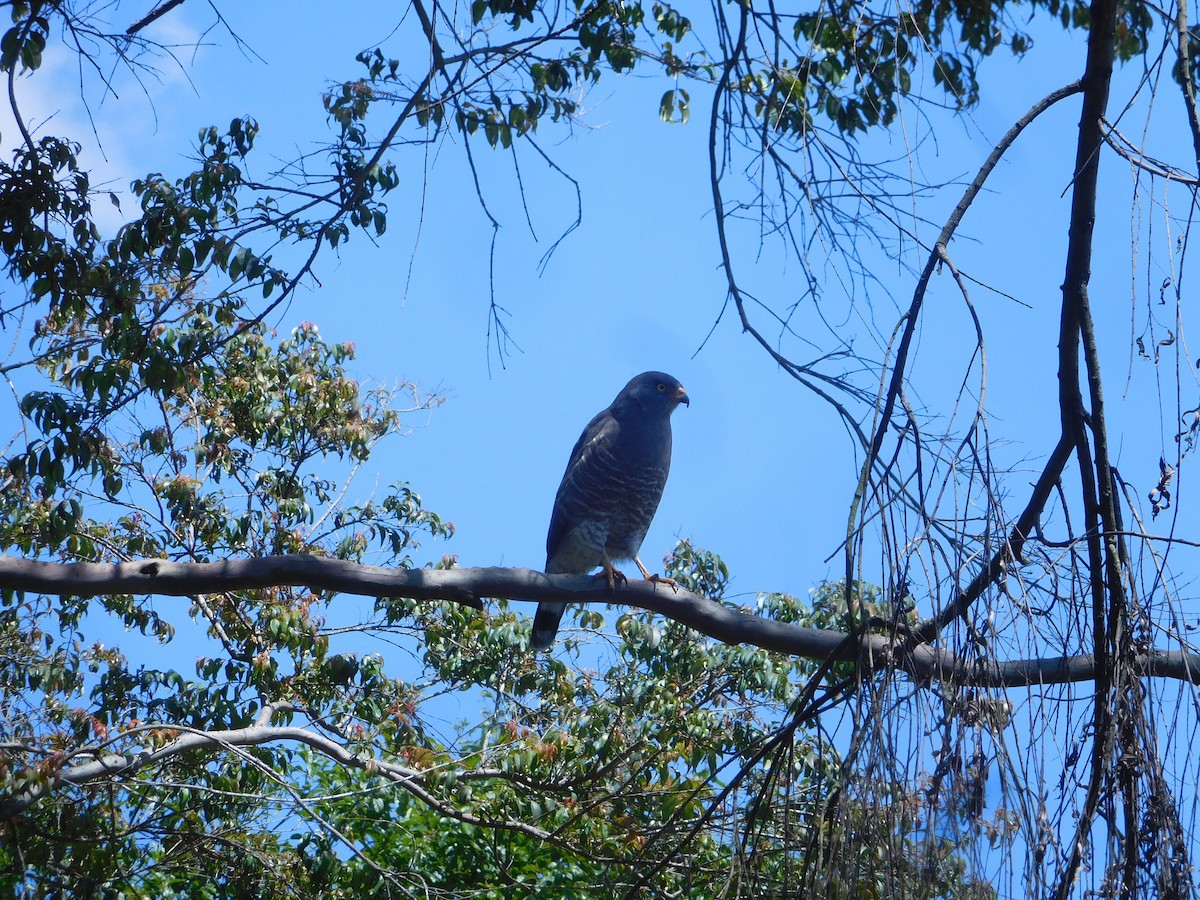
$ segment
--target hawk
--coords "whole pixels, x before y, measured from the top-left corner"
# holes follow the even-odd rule
[[[611,405],[592,418],[575,445],[555,499],[547,539],[546,574],[587,574],[600,565],[611,589],[625,577],[612,566],[615,560],[632,559],[647,580],[661,580],[646,569],[637,555],[661,499],[669,471],[672,444],[670,416],[680,403],[691,405],[684,387],[670,375],[652,371],[635,376],[618,394]],[[566,604],[543,602],[537,606],[532,632],[532,648],[538,651],[553,644]]]

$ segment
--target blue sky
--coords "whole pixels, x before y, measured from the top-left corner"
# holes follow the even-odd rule
[[[358,478],[361,489],[405,479],[458,531],[452,542],[428,548],[430,558],[454,552],[462,565],[542,566],[549,511],[568,453],[584,424],[638,371],[662,368],[684,382],[693,403],[675,414],[675,457],[669,484],[641,557],[652,569],[680,536],[723,555],[734,574],[733,595],[751,605],[755,591],[805,592],[816,582],[842,574],[838,552],[861,459],[832,410],[781,374],[728,315],[712,330],[725,299],[708,189],[705,97],[693,91],[693,118],[686,127],[659,122],[658,98],[669,85],[655,78],[606,78],[586,96],[584,123],[570,131],[543,127],[542,145],[583,189],[583,221],[540,270],[544,253],[574,217],[574,189],[528,154],[521,160],[537,241],[525,223],[508,156],[475,146],[488,203],[503,225],[497,244],[496,295],[516,346],[502,360],[487,346],[490,226],[477,204],[459,142],[443,141],[424,161],[412,149],[397,157],[404,185],[389,198],[389,229],[377,248],[360,236],[318,263],[319,286],[306,289],[271,322],[282,332],[310,319],[330,341],[356,342],[356,375],[374,384],[409,379],[447,399],[436,411],[412,418],[412,434],[387,445]],[[215,29],[200,49],[181,51],[188,73],[165,64],[161,81],[146,81],[147,96],[127,77],[96,111],[106,162],[88,145],[84,154],[119,190],[145,172],[184,173],[198,129],[249,113],[261,122],[256,174],[327,137],[321,94],[332,80],[358,76],[353,56],[389,30],[370,3],[301,3],[280,17],[274,4],[243,4],[223,10],[256,59]],[[1005,481],[1009,512],[1016,513],[1058,433],[1056,350],[1078,99],[1062,103],[1020,137],[972,209],[949,250],[957,266],[976,280],[971,295],[987,336],[989,437],[996,466],[1018,470]],[[1128,163],[1105,156],[1091,295],[1103,350],[1115,462],[1140,499],[1158,478],[1158,456],[1176,463],[1177,413],[1196,405],[1197,386],[1183,339],[1167,348],[1161,370],[1130,353],[1134,340],[1156,316],[1159,338],[1177,327],[1172,299],[1157,307],[1159,286],[1179,260],[1161,183],[1134,196]],[[1083,34],[1064,34],[1053,23],[1036,30],[1039,43],[1023,62],[999,54],[982,67],[983,103],[960,120],[931,113],[934,132],[911,158],[915,175],[935,182],[969,179],[1002,133],[1040,97],[1073,79],[1083,64]],[[970,318],[947,272],[935,277],[922,321],[910,387],[920,410],[962,422],[969,410],[953,409],[960,382],[979,384],[978,362],[969,365]],[[1188,160],[1188,137],[1173,126],[1182,103],[1171,85],[1154,101],[1159,117],[1146,124],[1151,102],[1132,67],[1120,71],[1111,117],[1159,158]],[[877,356],[916,284],[912,273],[862,247],[879,287],[839,329],[866,356]],[[47,129],[87,135],[69,60],[47,53],[45,70],[19,84],[19,98],[52,120]],[[738,235],[740,275],[757,296],[782,309],[800,298],[800,268],[768,243],[760,256],[752,227]],[[149,35],[186,46],[210,23],[206,6],[183,5]],[[866,144],[871,151],[900,157],[928,125],[910,117]],[[1189,499],[1188,459],[1174,482],[1178,519],[1154,524],[1188,538],[1199,533]],[[1188,623],[1199,618],[1188,549],[1168,560],[1186,587],[1174,610]],[[913,210],[940,225],[962,191],[952,186]],[[807,305],[796,317],[800,338],[829,346],[828,334]],[[1021,655],[1058,654],[1060,634],[1028,634]],[[863,578],[882,577],[876,541],[868,539]],[[841,304],[833,259],[826,288],[831,307]],[[798,358],[817,354],[795,339],[787,347]],[[974,499],[967,495],[946,506],[969,514]],[[0,137],[10,147],[14,129],[0,119]],[[928,242],[937,229],[908,222]],[[1176,354],[1183,386],[1174,392]]]

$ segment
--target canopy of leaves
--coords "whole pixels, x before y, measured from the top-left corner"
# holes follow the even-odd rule
[[[813,685],[843,680],[826,666],[706,640],[688,629],[643,613],[622,614],[603,669],[557,661],[548,667],[527,653],[528,621],[504,607],[484,618],[452,605],[431,607],[380,600],[378,630],[421,629],[429,636],[420,678],[411,684],[383,676],[380,657],[313,653],[286,682],[295,705],[257,724],[264,731],[301,724],[315,739],[298,750],[282,736],[262,747],[231,742],[221,753],[182,752],[116,781],[69,788],[7,823],[5,856],[10,886],[41,896],[61,892],[144,896],[378,894],[610,896],[646,888],[700,898],[734,887],[742,896],[776,896],[796,885],[831,896],[994,897],[991,889],[972,878],[957,843],[905,801],[913,786],[859,782],[846,768],[831,736],[802,722],[799,712]],[[229,658],[200,660],[195,677],[144,670],[124,679],[130,701],[118,709],[104,690],[114,684],[112,661],[83,706],[67,710],[57,728],[27,718],[22,733],[61,747],[30,767],[24,754],[9,752],[4,760],[11,793],[98,754],[154,753],[186,734],[255,727],[235,711],[255,708],[244,693],[249,671]],[[820,590],[812,607],[784,594],[762,598],[763,615],[808,625],[847,617],[841,585]],[[718,557],[681,542],[666,571],[673,577],[720,593],[729,577]],[[482,722],[464,724],[450,740],[438,736],[436,695],[472,689],[491,711]],[[843,794],[857,824],[852,838],[826,818]],[[337,737],[354,763],[319,751]],[[887,615],[887,610],[863,596],[860,608]],[[324,635],[301,633],[310,647],[324,643]],[[172,690],[161,703],[150,698],[156,686]],[[587,614],[587,627],[600,626],[600,616]]]

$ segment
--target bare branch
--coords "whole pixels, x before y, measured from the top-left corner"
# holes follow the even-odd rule
[[[576,575],[549,575],[521,568],[391,569],[314,556],[292,555],[202,563],[147,560],[114,564],[83,563],[59,564],[0,556],[0,589],[75,596],[121,593],[176,596],[288,586],[377,597],[403,597],[427,601],[450,601],[482,610],[482,597],[500,597],[532,601],[557,600],[575,603],[614,603],[653,611],[725,643],[752,645],[771,651],[820,660],[857,661],[864,674],[891,668],[902,670],[920,681],[950,680],[959,685],[1012,687],[1094,681],[1099,670],[1093,654],[984,663],[924,644],[910,647],[882,634],[866,634],[856,644],[842,631],[804,627],[769,619],[713,601],[681,588],[668,588],[650,582],[630,581],[614,596],[603,579]],[[1132,658],[1134,667],[1142,675],[1200,682],[1200,653],[1151,649]]]
[[[1092,641],[1098,668],[1093,712],[1094,732],[1087,789],[1071,849],[1055,893],[1060,900],[1067,899],[1084,860],[1086,837],[1100,811],[1101,800],[1113,778],[1112,754],[1116,741],[1114,700],[1127,686],[1122,684],[1130,673],[1122,653],[1127,631],[1123,573],[1114,532],[1118,529],[1099,366],[1088,293],[1092,261],[1097,202],[1100,151],[1104,145],[1103,122],[1109,98],[1115,52],[1116,4],[1111,0],[1092,0],[1083,97],[1077,144],[1059,336],[1059,403],[1063,435],[1074,443],[1083,500],[1088,563],[1088,580],[1092,604]],[[1080,380],[1081,343],[1086,366],[1090,414],[1085,409]],[[1135,873],[1127,867],[1123,875],[1126,895],[1130,894]],[[1123,806],[1137,805],[1128,792],[1123,791]],[[1094,439],[1094,459],[1089,451],[1088,424]],[[1124,846],[1137,843],[1127,833]]]
[[[143,29],[175,8],[181,5],[186,0],[165,0],[140,19],[127,28],[126,35],[131,36],[135,35]]]
[[[550,833],[517,820],[486,821],[440,801],[423,786],[424,774],[418,770],[359,754],[318,733],[302,727],[267,725],[261,716],[256,724],[247,728],[213,731],[192,730],[168,725],[171,730],[183,732],[180,737],[157,749],[144,749],[127,753],[107,753],[83,764],[61,768],[51,777],[0,804],[0,821],[7,821],[62,786],[84,784],[106,778],[128,776],[149,765],[163,763],[190,751],[229,749],[287,742],[304,744],[342,765],[371,772],[403,787],[431,807],[459,821],[482,826],[507,828],[542,839],[550,839]],[[493,776],[501,774],[489,771],[472,773],[476,775]],[[150,730],[148,725],[139,730]]]

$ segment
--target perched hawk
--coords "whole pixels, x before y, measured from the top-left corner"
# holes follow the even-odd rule
[[[691,405],[688,395],[677,379],[660,372],[647,372],[633,378],[620,392],[609,407],[593,417],[574,447],[555,500],[547,538],[546,574],[586,574],[601,565],[611,588],[622,575],[612,567],[615,560],[632,559],[647,580],[656,580],[636,556],[658,506],[668,476],[672,444],[670,416],[680,403]],[[546,648],[553,644],[565,607],[563,603],[540,602],[533,621],[532,648]]]

